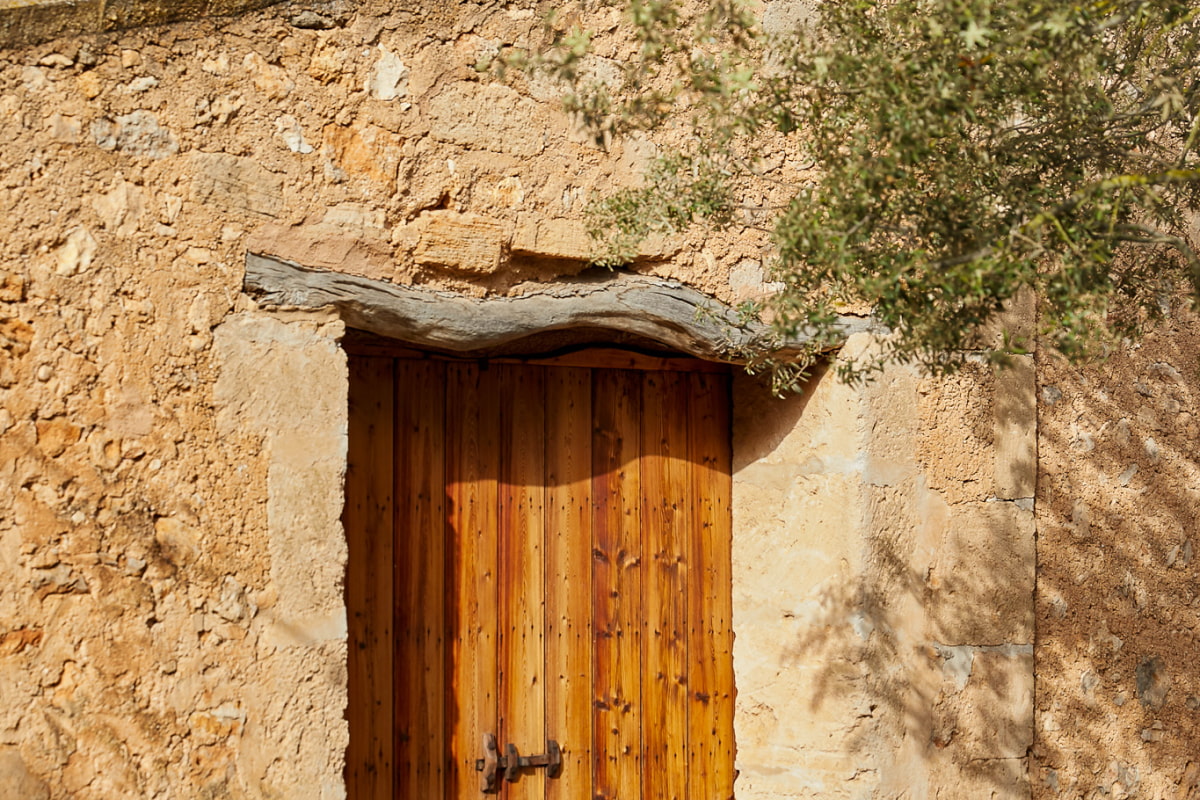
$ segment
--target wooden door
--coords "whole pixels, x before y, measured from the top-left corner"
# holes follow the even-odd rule
[[[549,739],[562,745],[563,768],[553,779],[541,768],[523,768],[514,782],[500,780],[495,792],[506,800],[717,800],[731,797],[733,779],[728,374],[690,362],[655,359],[644,369],[437,360],[374,355],[351,357],[350,455],[344,518],[349,546],[346,592],[350,628],[347,778],[350,800],[485,798],[476,769],[485,732],[529,755],[544,753]]]

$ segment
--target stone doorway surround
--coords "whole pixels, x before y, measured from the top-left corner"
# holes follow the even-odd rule
[[[1035,429],[1033,357],[1021,356],[1001,371],[980,360],[950,379],[932,379],[896,366],[865,388],[840,382],[831,367],[876,345],[865,325],[850,331],[840,352],[815,370],[804,395],[777,401],[750,377],[739,376],[734,388],[733,560],[738,798],[867,797],[1030,796],[1028,752],[1033,740],[1034,496]],[[339,518],[345,465],[346,361],[338,343],[347,325],[413,339],[441,336],[454,325],[411,326],[412,316],[382,308],[382,296],[396,307],[432,299],[433,317],[466,302],[472,331],[521,328],[523,336],[551,326],[566,332],[637,325],[639,335],[709,359],[730,352],[719,306],[696,318],[705,296],[674,284],[655,303],[607,306],[593,295],[565,313],[558,306],[580,288],[553,285],[534,299],[509,298],[481,301],[310,269],[254,254],[248,258],[244,307],[216,331],[223,367],[217,393],[223,425],[259,426],[271,455],[269,517],[273,577],[280,589],[273,629],[280,638],[318,648],[332,663],[344,658],[346,628],[341,586],[345,549]],[[345,746],[343,726],[325,740],[323,760],[337,759]],[[272,391],[283,379],[305,384],[305,390],[285,398]],[[664,302],[691,306],[691,314],[654,316]],[[543,308],[541,319],[521,313],[503,322],[513,307]],[[470,347],[507,346],[489,333]],[[329,561],[313,575],[314,551]],[[344,703],[344,682],[328,701]]]

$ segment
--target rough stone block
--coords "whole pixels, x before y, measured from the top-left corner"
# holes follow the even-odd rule
[[[329,124],[324,127],[322,134],[325,155],[331,159],[330,163],[350,176],[358,176],[390,186],[395,184],[401,156],[402,141],[400,137],[374,124],[347,128],[337,124]]]
[[[817,3],[813,0],[773,0],[764,4],[762,23],[763,30],[769,34],[787,36],[809,28],[817,17]]]
[[[307,318],[290,323],[265,315],[234,315],[215,330],[214,345],[222,369],[215,387],[218,427],[227,433],[240,432],[263,436],[270,461],[268,477],[267,518],[271,578],[280,593],[272,612],[280,625],[302,625],[301,620],[343,613],[342,582],[345,552],[344,539],[339,532],[346,453],[347,376],[346,357],[333,340],[342,330],[338,322],[327,328]]]
[[[1028,773],[1027,758],[1006,758],[1004,759],[982,760],[965,764],[947,763],[941,760],[933,766],[928,797],[934,800],[962,800],[966,798],[985,800],[1029,800],[1032,794]]]
[[[164,158],[178,153],[179,145],[172,132],[160,124],[155,114],[141,109],[111,119],[106,117],[95,120],[90,127],[90,134],[101,149],[120,152],[134,156],[144,156],[152,158]]]
[[[1036,383],[1035,365],[1032,356],[1013,356],[1008,364],[998,368],[995,381],[994,424],[995,496],[1004,499],[1030,498],[1034,495],[1036,479],[1036,438],[1037,434]]]
[[[1003,349],[1017,346],[1031,349],[1035,332],[1036,314],[1036,296],[1032,290],[1027,287],[1020,291],[1006,303],[1004,309],[979,328],[976,332],[973,343],[977,347],[988,349]]]
[[[512,241],[512,253],[567,260],[588,261],[592,254],[592,241],[587,232],[586,227],[581,220],[559,219],[547,219],[523,224],[517,228]]]
[[[393,279],[395,270],[391,244],[380,235],[382,231],[320,223],[313,225],[291,226],[268,224],[254,233],[247,242],[247,249],[252,252],[276,256],[311,268],[328,270],[383,280]]]
[[[945,670],[943,686],[933,708],[933,737],[935,746],[943,749],[961,764],[982,760],[1023,758],[1033,741],[1033,711],[1034,669],[1032,649],[1029,645],[980,648],[942,648],[941,653],[948,663],[963,662],[960,666]]]
[[[283,183],[280,177],[269,172],[251,159],[220,153],[197,153],[192,156],[195,176],[193,186],[193,195],[198,202],[215,204],[229,209],[248,212],[269,217],[279,217],[283,211]]]
[[[994,470],[994,378],[991,368],[983,363],[968,363],[957,373],[946,378],[928,378],[922,381],[919,391],[920,432],[918,458],[930,488],[939,491],[949,503],[986,499],[994,496],[993,474]]]
[[[539,104],[498,83],[459,82],[451,85],[429,101],[428,108],[431,135],[436,139],[456,144],[525,156],[537,155],[544,150],[543,132],[548,128],[542,121]]]
[[[475,274],[491,274],[499,268],[502,254],[508,239],[507,229],[502,223],[486,217],[449,211],[435,211],[423,215],[416,223],[419,233],[419,239],[414,255],[416,262],[421,265]]]
[[[56,457],[62,454],[66,448],[79,441],[81,433],[81,427],[64,418],[55,418],[48,420],[39,420],[36,425],[38,440],[38,445],[47,456]]]
[[[927,608],[931,638],[943,644],[964,645],[1028,644],[1032,642],[1034,621],[1035,547],[1035,525],[1032,513],[1010,502],[970,503],[952,507],[949,521],[927,578],[928,593]]]

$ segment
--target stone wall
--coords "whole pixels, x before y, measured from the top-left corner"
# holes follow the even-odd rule
[[[507,42],[537,46],[548,1],[505,4],[327,0],[120,32],[107,30],[0,51],[0,456],[0,798],[341,798],[345,692],[344,541],[340,527],[347,396],[342,321],[327,313],[259,307],[241,292],[246,251],[264,252],[313,267],[475,295],[513,293],[584,270],[587,253],[581,211],[589,197],[635,181],[656,145],[632,138],[601,152],[558,108],[559,86],[515,76],[496,84],[476,69]],[[1038,524],[1046,527],[1034,656],[1034,378],[1031,358],[999,373],[980,362],[946,383],[894,368],[869,388],[848,387],[823,368],[802,397],[777,402],[746,377],[735,396],[735,609],[739,798],[1046,796],[1102,762],[1084,741],[1102,730],[1121,741],[1112,781],[1187,781],[1189,661],[1165,634],[1187,626],[1186,610],[1166,595],[1191,592],[1189,421],[1190,349],[1130,365],[1140,389],[1105,396],[1125,405],[1123,429],[1084,389],[1100,379],[1044,362]],[[650,242],[631,271],[679,280],[731,304],[763,293],[764,238],[751,228]],[[1137,532],[1100,513],[1109,434],[1140,467],[1121,488],[1146,486],[1163,538],[1143,561],[1126,563]],[[558,23],[600,30],[590,70],[611,75],[629,48],[606,4],[566,5]],[[1073,725],[1076,713],[1110,684],[1129,693],[1117,727]],[[1079,526],[1108,535],[1103,572],[1077,561]],[[1092,594],[1108,580],[1125,593],[1101,636]],[[766,17],[776,27],[805,18],[809,3],[774,0]],[[1114,667],[1082,662],[1079,641],[1113,649]],[[783,187],[799,173],[783,151],[764,155]],[[0,9],[67,11],[87,3],[16,3]],[[1143,640],[1136,624],[1150,613],[1161,631]],[[1074,441],[1077,427],[1098,444],[1081,457]],[[1033,659],[1040,664],[1037,727],[1032,704]],[[757,188],[747,202],[771,202],[770,188]],[[1030,745],[1043,764],[1026,778]],[[858,336],[841,358],[872,345]],[[1138,692],[1163,704],[1147,711]]]
[[[867,388],[850,388],[825,369],[816,372],[804,396],[782,401],[761,399],[736,406],[734,520],[735,618],[738,695],[739,798],[1029,798],[1027,753],[1033,741],[1034,420],[1032,363],[1024,358],[1007,372],[976,364],[946,383],[895,367]],[[853,358],[870,340],[856,336],[838,358]]]
[[[12,47],[40,43],[62,37],[117,30],[213,15],[229,15],[270,5],[280,0],[1,0],[0,5],[0,47]],[[301,10],[299,18],[319,27],[323,16],[311,10]]]
[[[1071,369],[1046,353],[1038,361],[1039,404],[1037,690],[1036,798],[1162,798],[1188,800],[1200,797],[1200,587],[1196,557],[1200,478],[1196,447],[1200,437],[1200,329],[1196,316],[1177,302],[1171,318],[1137,345],[1117,350],[1102,362],[1082,370]]]
[[[337,798],[344,795],[345,699],[344,539],[339,522],[345,444],[346,382],[340,320],[256,306],[240,293],[248,249],[294,258],[311,266],[480,294],[580,271],[586,254],[580,212],[589,195],[633,180],[654,147],[634,140],[601,153],[557,108],[558,86],[525,82],[493,83],[476,69],[501,43],[534,41],[548,4],[326,2],[280,6],[235,17],[75,36],[0,53],[0,441],[0,798],[101,798],[163,797]],[[702,236],[649,246],[638,271],[681,279],[727,300],[761,290],[760,239]],[[610,71],[625,45],[610,32],[591,68]],[[616,11],[600,7],[584,20],[576,9],[562,20],[611,30]]]

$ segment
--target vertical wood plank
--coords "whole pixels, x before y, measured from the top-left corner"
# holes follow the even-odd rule
[[[393,537],[393,368],[391,358],[350,357],[349,364],[349,395],[348,462],[343,519],[348,549],[346,596],[348,616],[348,719],[350,739],[346,757],[346,777],[349,796],[363,800],[389,800],[393,797],[392,592]]]
[[[689,488],[687,406],[690,379],[684,373],[644,372],[642,389],[641,524],[644,571],[645,625],[642,638],[644,718],[643,747],[643,796],[645,800],[683,800],[687,799],[688,713],[687,676],[688,671],[687,620],[689,561],[688,555]]]
[[[641,382],[637,372],[597,370],[593,379],[594,438],[593,443],[593,571],[594,635],[593,650],[594,695],[593,745],[594,797],[600,799],[638,800],[641,787],[641,654],[640,637],[643,614],[639,533],[640,503],[638,459]]]
[[[397,360],[396,365],[396,466],[395,673],[397,795],[401,797],[443,798],[448,757],[445,724],[445,678],[446,578],[444,496],[444,414],[445,364],[437,361]]]
[[[511,742],[524,754],[541,752],[545,746],[544,601],[545,586],[544,533],[545,428],[544,371],[541,367],[499,366],[501,421],[501,477],[499,516],[499,579],[500,693],[500,746]],[[507,800],[543,800],[545,792],[545,771],[541,769],[524,770],[518,781],[505,786]]]
[[[547,800],[591,800],[592,709],[591,598],[592,571],[591,502],[591,374],[591,370],[558,368],[546,370],[546,696],[547,737],[558,741],[563,749],[564,764],[560,778],[547,781]]]
[[[731,533],[730,501],[731,487],[731,456],[728,376],[695,373],[691,377],[691,398],[689,439],[694,515],[690,561],[693,573],[689,607],[689,700],[689,796],[727,800],[733,796],[734,741],[733,736],[734,681],[732,660]]]
[[[496,640],[498,595],[497,574],[497,491],[499,467],[499,408],[496,372],[470,363],[447,366],[446,485],[449,557],[453,576],[449,594],[451,601],[450,670],[451,682],[447,722],[451,743],[451,770],[448,780],[448,797],[458,800],[477,800],[481,795],[473,761],[482,755],[482,738],[485,733],[497,734],[497,659]]]

